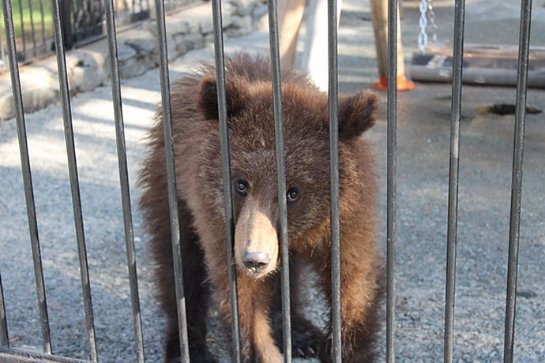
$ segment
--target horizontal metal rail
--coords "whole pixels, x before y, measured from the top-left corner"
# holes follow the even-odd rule
[[[88,363],[88,361],[60,356],[56,355],[42,354],[20,349],[12,348],[7,348],[0,346],[0,362],[5,363],[34,363],[38,362],[45,363]]]

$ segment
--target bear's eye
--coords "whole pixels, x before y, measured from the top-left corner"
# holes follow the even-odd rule
[[[293,187],[295,188],[291,188],[287,191],[286,198],[287,196],[287,201],[291,203],[296,202],[298,199],[299,201],[300,194],[298,188]]]
[[[244,180],[238,179],[235,183],[235,191],[239,194],[243,196],[246,196],[248,193],[248,186],[249,188],[248,182]]]

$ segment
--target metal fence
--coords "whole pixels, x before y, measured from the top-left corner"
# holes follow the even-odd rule
[[[50,54],[55,49],[54,36],[53,2],[48,0],[16,0],[11,2],[12,6],[13,23],[17,49],[17,55],[16,59],[20,62],[27,62],[38,57]],[[59,7],[62,14],[61,19],[63,30],[63,43],[66,49],[70,49],[75,46],[79,46],[105,37],[105,9],[106,5],[103,0],[58,0]],[[126,25],[153,17],[153,8],[149,0],[116,0],[114,4],[115,14],[118,25]],[[200,0],[165,0],[165,10],[174,10],[197,2]],[[0,40],[0,66],[6,59],[6,46],[4,36]],[[2,24],[2,33],[4,29]]]
[[[44,355],[35,354],[10,347],[3,293],[0,278],[0,359],[26,361],[78,361],[52,355],[48,310],[34,200],[32,174],[30,165],[18,67],[18,51],[26,51],[24,43],[17,44],[13,14],[15,9],[10,0],[3,0],[3,10],[8,43],[7,48],[16,112],[17,128],[21,159],[40,316]],[[504,362],[513,362],[518,247],[521,203],[522,169],[524,140],[531,0],[523,0],[521,6],[518,79],[516,102],[515,137],[513,157],[507,293],[505,317]],[[82,22],[93,28],[105,14],[111,68],[113,104],[115,112],[116,136],[121,184],[127,253],[137,361],[145,361],[136,271],[136,262],[129,190],[119,74],[117,65],[115,4],[109,0],[103,6],[95,2],[79,2],[72,14],[77,20],[80,13],[95,14]],[[448,219],[447,278],[444,329],[444,361],[451,362],[453,358],[453,331],[458,199],[458,183],[462,79],[463,42],[465,0],[455,0],[454,62],[453,67]],[[74,215],[77,237],[90,360],[98,361],[97,347],[78,179],[78,170],[75,152],[70,98],[65,61],[66,37],[65,16],[71,12],[62,6],[65,2],[54,1],[51,9],[58,68]],[[329,16],[329,106],[331,171],[332,291],[333,362],[341,362],[340,277],[338,192],[339,194],[337,115],[338,102],[337,65],[337,16]],[[387,275],[386,328],[387,362],[395,362],[395,303],[396,289],[394,285],[396,236],[396,162],[397,158],[396,139],[397,102],[396,77],[391,76],[388,83],[387,124]],[[225,198],[227,256],[231,267],[230,278],[236,289],[235,273],[231,246],[234,232],[230,183],[229,152],[227,129],[221,0],[213,0],[214,44],[218,86],[218,98]],[[278,51],[277,2],[272,0],[269,3],[270,49],[273,75],[274,112],[277,131],[282,129],[279,55]],[[156,1],[157,26],[160,57],[162,108],[165,120],[171,120],[170,90],[165,31],[165,2]],[[170,212],[174,251],[180,251],[177,198],[174,177],[174,152],[170,122],[164,122]],[[281,231],[283,320],[285,333],[290,331],[287,245],[286,234],[286,205],[281,206]],[[176,276],[176,288],[182,361],[189,362],[185,315],[181,276]],[[397,16],[390,16],[389,21],[389,75],[396,75]],[[279,194],[285,194],[282,133],[276,132]],[[233,361],[241,362],[241,355],[237,319],[233,319]],[[284,341],[284,360],[290,362],[290,333]],[[236,292],[231,290],[232,317],[238,316]],[[329,14],[337,14],[337,0],[329,0],[328,5]],[[389,14],[398,12],[398,0],[391,0],[389,4]],[[175,266],[181,266],[181,261],[177,258]],[[33,41],[33,49],[37,48],[37,41]]]

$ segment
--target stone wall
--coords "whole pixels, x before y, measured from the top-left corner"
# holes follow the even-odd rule
[[[208,43],[213,42],[213,27],[210,0],[165,16],[168,54],[169,62],[191,50],[204,47]],[[143,74],[150,69],[158,66],[157,26],[155,20],[149,20],[129,29],[117,33],[119,70],[121,78],[125,79]],[[108,82],[109,74],[107,39],[88,46],[66,52],[67,70],[70,92],[74,94],[91,90]],[[59,100],[59,84],[57,74],[57,63],[55,55],[20,68],[20,76],[24,109],[25,112],[34,112]],[[225,37],[235,37],[247,34],[253,30],[258,22],[266,13],[266,5],[260,1],[244,0],[222,1],[222,25]],[[9,72],[4,72],[0,77],[0,120],[12,119],[15,115],[11,83]]]

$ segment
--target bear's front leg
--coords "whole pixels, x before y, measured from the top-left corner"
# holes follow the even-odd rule
[[[379,322],[378,310],[382,295],[382,289],[379,279],[382,275],[374,260],[353,254],[341,253],[341,321],[342,361],[348,363],[361,363],[374,362],[376,353],[374,345]],[[331,322],[320,356],[321,362],[327,363],[331,362],[332,338]],[[331,266],[329,261],[322,272],[322,283],[331,308]]]
[[[238,290],[238,304],[240,335],[242,354],[242,361],[246,363],[281,363],[283,360],[282,355],[275,343],[272,333],[269,311],[274,290],[274,277],[265,277],[264,279],[256,280],[239,272],[237,280]],[[225,284],[221,284],[221,288],[215,289],[219,303],[220,313],[228,329],[231,329],[232,316],[231,311],[228,279],[225,278]]]
[[[264,279],[256,280],[239,272],[238,281],[238,292],[239,314],[240,332],[244,355],[243,361],[249,363],[280,363],[283,361],[281,353],[275,343],[272,333],[269,310],[272,302],[272,297],[274,290],[274,277],[265,277]]]

